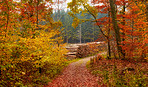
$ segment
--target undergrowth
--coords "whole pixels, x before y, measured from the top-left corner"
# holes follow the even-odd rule
[[[104,87],[134,87],[148,87],[148,68],[147,70],[148,63],[144,62],[135,62],[137,61],[131,62],[126,60],[112,59],[109,60],[105,58],[102,57],[105,56],[104,54],[103,56],[99,56],[99,58],[95,58],[91,59],[91,61],[87,63],[87,67],[91,72],[93,74],[97,76],[98,76],[99,80],[98,84],[100,84]]]
[[[57,39],[50,39],[54,36],[52,35],[54,34],[43,31],[40,31],[40,35],[35,38],[26,38],[18,37],[20,38],[16,40],[10,39],[12,40],[4,40],[3,43],[1,41],[0,46],[0,87],[22,87],[24,86],[29,87],[27,86],[33,87],[37,87],[47,85],[49,81],[50,81],[57,76],[57,74],[61,73],[62,69],[67,65],[67,61],[64,55],[65,53],[66,55],[67,51],[64,47],[65,47],[64,43],[59,46],[58,47],[56,43],[57,42],[53,41]],[[48,37],[49,39],[46,38]]]

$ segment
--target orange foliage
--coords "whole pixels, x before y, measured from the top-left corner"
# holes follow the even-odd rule
[[[125,39],[121,42],[121,46],[126,55],[125,54],[126,58],[138,58],[145,57],[147,54],[148,50],[147,41],[147,35],[148,31],[147,26],[148,28],[148,22],[146,20],[146,7],[144,3],[145,2],[138,2],[131,0],[118,0],[115,2],[116,6],[118,25],[120,29],[120,34],[122,38],[123,39]],[[92,3],[97,4],[96,9],[101,13],[111,14],[109,13],[110,9],[109,0],[92,0]],[[113,28],[111,24],[112,20],[112,19],[108,17],[110,16],[106,16],[99,19],[97,19],[97,25],[102,25],[102,28],[104,31],[105,32],[110,28],[112,29]],[[125,12],[123,12],[123,6],[125,6]],[[108,27],[107,26],[110,24],[110,27]],[[111,36],[110,38],[112,39]],[[142,1],[144,0],[140,0]],[[113,34],[112,36],[114,36]],[[144,54],[145,56],[143,56]],[[100,3],[102,4],[99,4]]]

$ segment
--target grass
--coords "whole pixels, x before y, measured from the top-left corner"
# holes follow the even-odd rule
[[[66,67],[67,66],[71,63],[78,61],[83,58],[77,58],[67,61]]]

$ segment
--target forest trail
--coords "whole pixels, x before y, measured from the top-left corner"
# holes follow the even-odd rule
[[[87,57],[76,62],[71,63],[67,68],[66,66],[66,68],[61,75],[51,82],[49,83],[47,87],[100,87],[102,86],[98,85],[98,78],[91,74],[90,73],[87,69],[86,66],[86,64],[90,59],[91,58],[95,56],[90,56],[92,57]]]

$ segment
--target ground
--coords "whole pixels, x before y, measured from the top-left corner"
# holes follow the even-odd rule
[[[71,63],[68,67],[66,67],[61,75],[51,82],[49,83],[47,87],[101,87],[98,84],[98,78],[93,75],[88,71],[86,67],[86,64],[90,59],[91,58],[95,56],[90,56],[92,57],[88,57],[80,60],[76,62]]]

